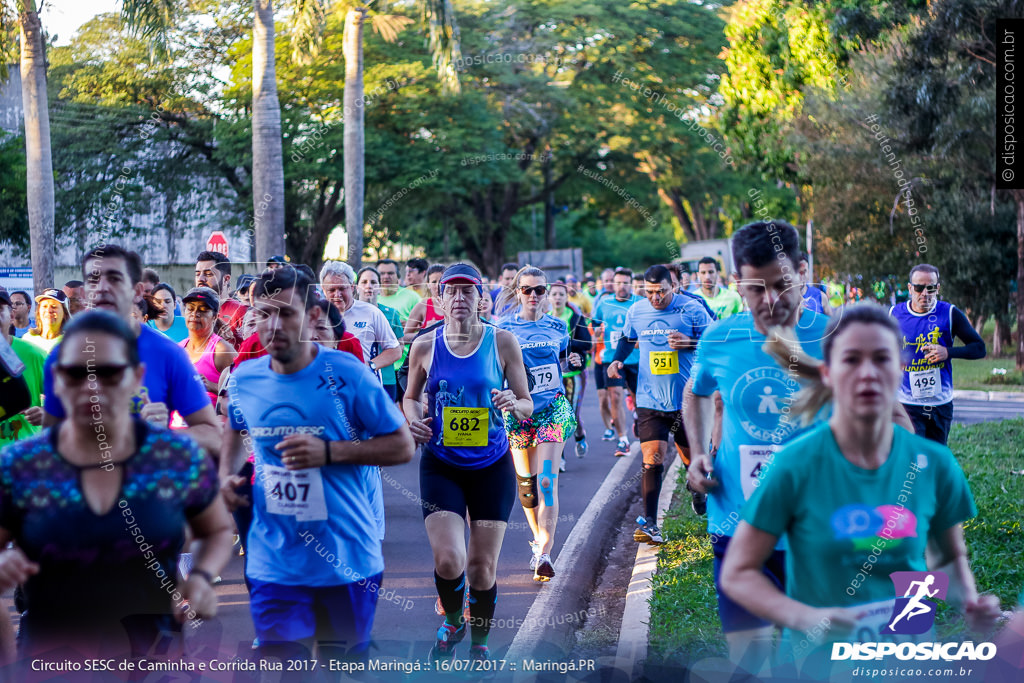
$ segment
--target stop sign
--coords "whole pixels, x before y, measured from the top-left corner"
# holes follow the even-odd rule
[[[229,257],[228,248],[228,242],[222,231],[214,231],[209,238],[206,245],[206,250],[223,254],[225,257]]]

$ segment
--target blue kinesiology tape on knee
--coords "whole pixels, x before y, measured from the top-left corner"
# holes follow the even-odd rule
[[[552,472],[552,461],[545,459],[540,475],[544,483],[540,484],[540,489],[544,496],[544,501],[546,506],[550,507],[554,505],[553,496],[555,481],[558,473]]]

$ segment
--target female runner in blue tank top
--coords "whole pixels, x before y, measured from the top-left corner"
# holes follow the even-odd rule
[[[529,377],[531,394],[534,403],[532,415],[523,420],[506,413],[506,425],[519,485],[519,497],[534,537],[530,567],[534,572],[534,581],[549,581],[554,575],[551,554],[558,514],[557,480],[564,440],[577,429],[572,405],[565,396],[562,381],[562,359],[568,356],[574,367],[580,367],[583,361],[577,353],[567,354],[570,341],[567,325],[561,320],[545,314],[550,305],[545,275],[542,270],[529,266],[520,270],[510,293],[516,300],[500,327],[513,333],[519,342]]]
[[[515,496],[514,472],[502,412],[526,419],[534,412],[521,352],[514,335],[481,321],[477,311],[482,288],[480,274],[468,264],[455,264],[447,268],[438,284],[445,322],[417,338],[411,345],[407,389],[402,404],[416,442],[422,444],[420,464],[421,504],[435,565],[435,583],[445,615],[431,656],[436,659],[453,657],[455,644],[464,638],[463,602],[468,578],[472,645],[469,658],[483,661],[489,657],[486,643],[494,613],[497,591],[495,578],[498,557]],[[465,518],[468,512],[470,523],[468,550],[465,541]],[[426,391],[426,416],[423,400]]]

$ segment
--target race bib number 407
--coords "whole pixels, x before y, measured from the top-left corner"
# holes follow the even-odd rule
[[[265,475],[264,482],[267,511],[271,514],[294,516],[297,521],[323,521],[327,519],[327,514],[322,477],[319,469],[289,470],[282,467],[264,465],[263,470]]]
[[[451,447],[479,447],[486,446],[488,441],[489,415],[489,408],[445,407],[442,414],[443,422],[443,445]]]

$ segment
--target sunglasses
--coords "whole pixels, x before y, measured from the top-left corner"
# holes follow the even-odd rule
[[[104,385],[112,386],[120,383],[124,373],[131,366],[127,364],[117,365],[96,365],[92,366],[80,365],[63,365],[57,364],[56,369],[62,373],[69,384],[79,384],[86,380],[90,375]]]
[[[520,287],[520,292],[524,295],[529,295],[532,293],[538,296],[544,296],[548,290],[546,286],[540,285],[542,286],[526,287],[527,286]]]
[[[926,291],[929,293],[933,293],[937,291],[939,285],[923,284],[910,284],[910,286],[915,292],[920,293]]]

